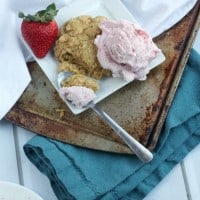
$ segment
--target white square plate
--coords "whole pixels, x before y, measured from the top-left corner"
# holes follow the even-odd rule
[[[137,23],[133,16],[129,12],[120,0],[75,0],[67,6],[60,9],[55,19],[60,27],[68,20],[74,17],[82,15],[89,15],[94,17],[99,15],[104,16],[111,19],[125,19],[131,21],[133,21]],[[24,41],[24,43],[32,54],[36,61],[49,79],[58,92],[57,75],[57,67],[58,63],[55,58],[52,50],[42,59],[35,57],[31,50]],[[116,78],[108,77],[110,78],[105,78],[99,81],[100,88],[96,95],[94,102],[97,103],[114,92],[121,88],[129,83],[129,82]],[[150,63],[149,68],[152,69],[157,66],[165,60],[165,57],[162,53],[157,57]],[[71,111],[75,114],[79,114],[85,110],[85,108],[81,109],[74,107],[70,102],[66,102]]]

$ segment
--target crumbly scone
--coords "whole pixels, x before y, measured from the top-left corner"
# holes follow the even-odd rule
[[[62,87],[78,86],[82,86],[92,89],[95,93],[99,88],[99,86],[96,80],[93,79],[81,74],[75,74],[71,76],[66,80],[62,83]]]
[[[110,71],[102,68],[99,63],[96,56],[97,54],[97,48],[94,43],[95,37],[101,33],[101,31],[98,26],[101,21],[107,18],[100,16],[93,18],[89,16],[80,16],[70,20],[64,24],[60,30],[60,35],[55,45],[54,51],[56,57],[60,63],[58,71],[71,71],[74,73],[85,74],[94,78],[99,79],[103,76],[107,76],[111,75]]]
[[[86,74],[86,70],[82,69],[81,66],[76,65],[68,62],[66,61],[62,61],[64,62],[60,62],[58,65],[58,70],[57,68],[58,72],[67,71],[69,71],[73,73],[74,74],[80,74],[84,75]]]

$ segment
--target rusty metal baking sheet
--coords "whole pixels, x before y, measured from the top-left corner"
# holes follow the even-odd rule
[[[158,67],[151,71],[146,81],[135,81],[111,95],[101,102],[98,105],[132,135],[139,141],[151,150],[154,149],[161,132],[162,126],[184,68],[185,63],[196,31],[199,23],[199,11],[200,1],[198,1],[195,7],[186,17],[173,27],[155,39],[155,41],[166,57],[166,61]],[[132,153],[129,149],[117,135],[92,111],[88,110],[78,115],[73,115],[66,105],[62,101],[49,81],[35,62],[27,64],[32,77],[32,81],[22,96],[6,116],[7,119],[16,124],[42,135],[60,140],[69,143],[85,147],[107,151],[125,153]]]

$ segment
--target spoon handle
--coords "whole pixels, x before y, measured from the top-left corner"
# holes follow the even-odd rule
[[[93,109],[110,127],[114,130],[129,147],[137,156],[141,161],[146,163],[147,162],[151,161],[153,158],[153,154],[146,148],[130,135],[129,135],[127,131],[126,131],[119,125],[110,117],[103,111],[97,107],[94,103],[90,103],[89,107]]]

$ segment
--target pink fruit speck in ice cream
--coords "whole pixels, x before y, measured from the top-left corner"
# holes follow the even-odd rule
[[[118,77],[128,81],[131,81],[135,79],[141,80],[145,80],[146,76],[149,72],[149,64],[161,51],[155,44],[152,40],[151,37],[136,24],[125,20],[104,20],[98,25],[102,31],[101,35],[98,35],[95,39],[95,44],[98,48],[97,55],[98,60],[100,64],[103,68],[111,70],[113,77]]]

